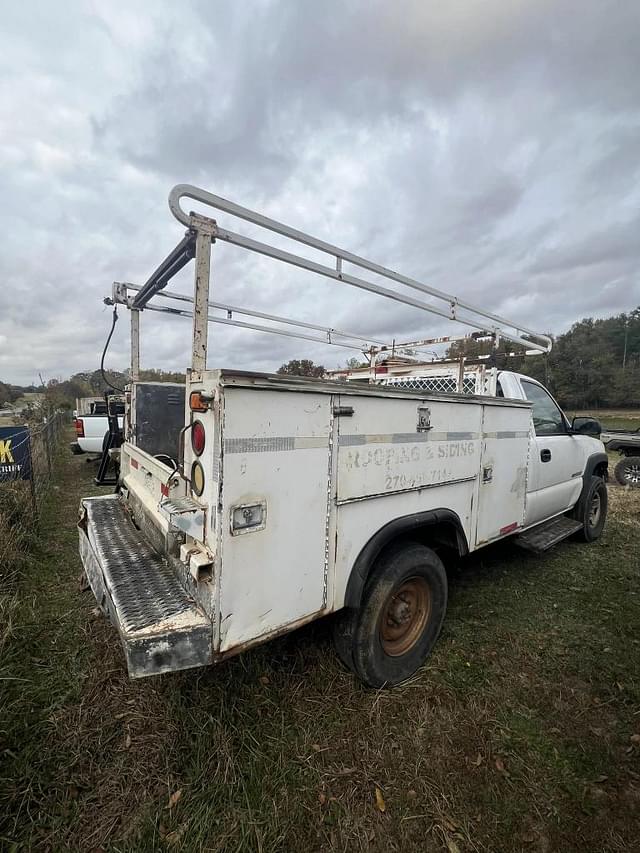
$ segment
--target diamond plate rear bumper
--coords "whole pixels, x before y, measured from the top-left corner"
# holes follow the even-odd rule
[[[148,543],[141,532],[135,527],[121,498],[117,494],[100,497],[83,499],[80,506],[79,549],[86,575],[99,606],[118,631],[125,652],[129,676],[135,678],[205,665],[212,662],[212,623],[184,589],[169,565]]]

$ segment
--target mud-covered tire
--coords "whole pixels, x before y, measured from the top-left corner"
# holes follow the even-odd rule
[[[606,520],[608,505],[608,496],[606,482],[600,477],[592,475],[581,509],[581,519],[583,526],[579,536],[585,541],[590,542],[595,541],[601,536]]]
[[[384,551],[376,563],[366,587],[360,608],[345,617],[340,629],[341,657],[366,685],[376,688],[398,684],[409,678],[423,664],[435,645],[446,613],[447,597],[447,576],[442,562],[434,551],[418,543],[404,543]]]
[[[331,625],[333,645],[340,660],[350,671],[355,671],[353,659],[353,636],[357,615],[357,611],[352,608],[345,608],[333,615]]]
[[[640,456],[626,456],[615,465],[614,474],[616,480],[620,485],[629,486],[637,488],[640,487]]]

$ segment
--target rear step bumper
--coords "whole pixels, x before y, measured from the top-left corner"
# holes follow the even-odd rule
[[[80,506],[79,537],[80,554],[88,580],[99,606],[118,630],[125,653],[129,675],[135,678],[205,665],[212,662],[212,622],[183,588],[169,565],[148,543],[141,532],[135,527],[121,498],[117,494],[83,499]]]

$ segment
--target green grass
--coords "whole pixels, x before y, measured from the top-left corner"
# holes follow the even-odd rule
[[[640,732],[640,493],[611,488],[611,513],[603,540],[590,546],[568,541],[544,557],[527,556],[508,543],[482,551],[450,572],[450,610],[440,642],[429,663],[408,683],[392,691],[368,692],[336,661],[326,622],[319,622],[211,669],[129,682],[115,632],[94,610],[91,594],[80,592],[75,516],[79,496],[91,492],[92,467],[61,452],[58,483],[44,516],[41,547],[21,581],[11,634],[2,653],[0,691],[0,838],[7,849],[275,851],[513,851],[628,851],[636,848],[640,830],[640,745],[630,738]],[[376,808],[376,786],[383,792],[385,812]]]

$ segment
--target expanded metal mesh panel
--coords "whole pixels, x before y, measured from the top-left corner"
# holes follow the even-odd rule
[[[391,385],[412,390],[421,390],[432,392],[454,393],[458,391],[458,387],[457,376],[450,374],[440,374],[442,375],[389,377],[380,380],[382,384]],[[463,382],[462,393],[469,394],[476,394],[476,374],[465,374]]]

